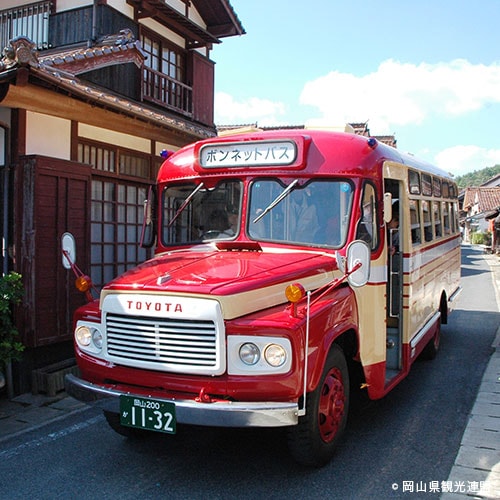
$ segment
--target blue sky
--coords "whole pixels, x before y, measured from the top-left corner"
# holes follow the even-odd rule
[[[216,63],[216,83],[215,116],[217,124],[302,125],[337,126],[350,122],[367,122],[372,135],[394,134],[400,150],[410,152],[456,175],[460,175],[500,163],[500,0],[389,0],[348,2],[336,0],[318,0],[307,2],[296,0],[229,0],[246,31],[246,35],[227,38],[213,49],[211,56]]]

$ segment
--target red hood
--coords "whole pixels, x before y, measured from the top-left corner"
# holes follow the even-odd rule
[[[203,250],[194,250],[176,251],[158,256],[121,275],[106,286],[105,290],[116,290],[159,291],[181,293],[194,293],[218,295],[228,295],[282,283],[290,283],[307,277],[320,276],[331,272],[337,268],[335,258],[330,254],[304,252],[252,251],[232,251],[203,248]]]

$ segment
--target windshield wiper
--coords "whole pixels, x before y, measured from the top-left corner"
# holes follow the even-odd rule
[[[254,224],[264,217],[268,213],[279,203],[291,192],[294,187],[298,184],[299,180],[295,179],[290,185],[288,185],[286,189],[281,193],[253,220]]]
[[[186,207],[192,200],[194,197],[204,186],[203,182],[202,182],[194,189],[184,201],[178,209],[173,217],[169,222],[166,227],[171,227],[172,225]]]

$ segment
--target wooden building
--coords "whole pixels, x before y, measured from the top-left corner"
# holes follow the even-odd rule
[[[163,149],[176,149],[190,142],[217,134],[213,120],[214,84],[214,64],[210,57],[211,48],[225,37],[244,34],[244,29],[228,0],[56,0],[31,3],[20,0],[3,0],[0,9],[0,43],[5,47],[0,64],[0,188],[2,195],[0,230],[2,234],[2,274],[13,270],[22,274],[25,291],[24,302],[17,312],[16,322],[26,349],[21,362],[14,367],[16,393],[29,390],[32,371],[72,356],[72,311],[85,300],[73,287],[74,275],[62,267],[61,234],[71,231],[77,242],[77,266],[91,275],[97,287],[146,258],[149,254],[137,245],[142,221],[142,206],[149,186],[154,182]]]

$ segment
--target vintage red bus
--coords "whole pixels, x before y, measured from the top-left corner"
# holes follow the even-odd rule
[[[157,186],[145,219],[145,244],[155,245],[155,257],[113,280],[102,289],[100,298],[77,310],[74,318],[76,355],[81,377],[67,376],[67,393],[90,404],[100,404],[110,425],[123,435],[143,429],[174,433],[177,423],[234,427],[257,426],[286,428],[291,455],[302,464],[319,467],[330,460],[346,425],[352,381],[361,375],[360,385],[373,400],[384,396],[404,378],[419,355],[434,357],[439,346],[440,324],[445,323],[460,288],[460,235],[457,219],[457,186],[448,174],[371,138],[323,130],[258,131],[201,141],[169,155],[159,171]]]

